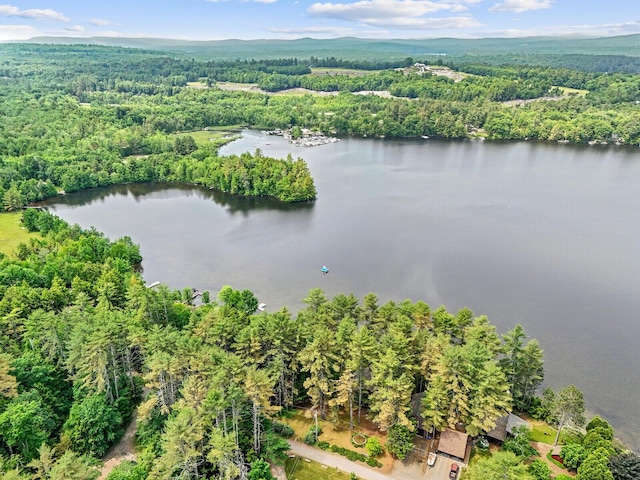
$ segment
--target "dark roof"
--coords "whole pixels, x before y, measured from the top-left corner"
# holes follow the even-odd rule
[[[492,438],[496,440],[503,441],[506,439],[507,429],[508,415],[500,418],[496,421],[495,427],[491,430],[486,433],[487,437]]]
[[[419,392],[421,393],[416,393],[412,395],[411,400],[411,407],[412,415],[417,423],[417,428],[423,429],[423,420],[421,414],[422,407],[421,404],[423,398],[426,392]]]
[[[500,418],[496,422],[496,426],[486,434],[487,437],[502,441],[506,440],[507,433],[512,434],[513,429],[521,426],[525,426],[531,429],[529,422],[513,414],[510,414]]]
[[[445,429],[441,432],[438,447],[438,451],[464,460],[467,446],[468,434],[449,429]]]

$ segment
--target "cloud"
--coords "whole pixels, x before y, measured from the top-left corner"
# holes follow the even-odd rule
[[[496,37],[517,37],[577,35],[603,37],[604,36],[623,35],[636,33],[640,33],[640,21],[630,21],[628,22],[593,25],[588,24],[582,25],[562,25],[550,26],[534,29],[519,29],[495,30],[479,32],[473,36],[480,37],[485,37],[489,36]]]
[[[466,0],[442,2],[427,0],[360,0],[353,3],[316,3],[311,5],[307,11],[311,15],[343,20],[360,22],[370,26],[381,27],[392,27],[404,29],[434,29],[478,27],[483,25],[470,16],[427,17],[427,15],[442,12],[450,13],[467,10],[463,3],[474,3],[478,0]]]
[[[552,4],[554,0],[504,0],[497,3],[488,10],[493,11],[507,12],[520,13],[532,10],[536,10],[549,8]]]
[[[17,7],[10,5],[0,5],[0,16],[17,17],[28,19],[38,19],[36,20],[45,19],[66,22],[72,21],[61,13],[51,9],[31,9],[21,10]]]
[[[30,26],[24,25],[0,25],[0,41],[15,40],[25,40],[31,38],[40,34],[40,32],[34,28]]]
[[[241,0],[242,3],[246,3],[250,2],[257,3],[269,4],[277,2],[277,0]],[[204,0],[210,3],[218,3],[228,1],[230,0]]]
[[[321,26],[312,26],[308,27],[286,28],[281,28],[273,27],[268,30],[275,33],[298,34],[306,35],[311,34],[333,35],[338,36],[345,36],[354,34],[355,32],[352,28]]]
[[[344,20],[363,21],[363,19],[380,19],[400,17],[417,17],[434,12],[453,9],[451,4],[433,2],[428,0],[361,0],[354,3],[317,3],[313,4],[308,8],[308,12],[313,15],[340,19]]]
[[[88,21],[89,24],[97,26],[109,26],[114,25],[111,21],[103,19],[97,18],[93,18]]]
[[[78,33],[81,33],[85,31],[85,28],[79,25],[77,25],[70,27],[66,28],[66,31]]]

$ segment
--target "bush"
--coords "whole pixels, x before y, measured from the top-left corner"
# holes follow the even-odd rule
[[[324,441],[320,441],[317,443],[317,447],[323,450],[328,450],[331,446],[329,443],[329,442]]]
[[[373,467],[380,468],[382,467],[382,463],[381,463],[374,458],[371,457],[367,459],[366,462],[368,465]]]
[[[275,421],[273,421],[272,424],[273,431],[281,436],[285,438],[290,438],[294,435],[294,431],[293,428],[286,424]]]
[[[314,445],[322,432],[322,428],[314,426],[311,427],[309,431],[304,438],[304,443],[310,445]]]
[[[382,455],[384,453],[384,449],[377,438],[371,436],[366,443],[366,447],[368,451],[370,456],[374,457]]]
[[[529,466],[529,473],[537,480],[550,480],[551,476],[551,470],[549,466],[543,461],[539,459],[535,459]]]

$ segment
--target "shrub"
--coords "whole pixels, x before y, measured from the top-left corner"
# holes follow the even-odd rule
[[[311,427],[309,431],[304,438],[304,443],[309,445],[313,445],[317,442],[317,437],[319,437],[322,432],[322,428],[314,426]]]
[[[293,428],[286,424],[280,422],[274,421],[273,420],[272,425],[273,431],[281,436],[285,438],[289,438],[293,436],[294,432]]]
[[[537,480],[550,480],[551,476],[551,470],[549,466],[543,461],[539,459],[535,459],[529,466],[529,473]]]
[[[382,467],[382,463],[379,462],[379,461],[372,457],[371,457],[367,459],[366,462],[368,465],[373,467],[380,468]]]
[[[366,447],[368,451],[370,456],[375,457],[383,454],[384,450],[378,439],[374,437],[370,437],[366,443]]]
[[[329,443],[329,442],[324,441],[320,441],[317,443],[317,447],[323,450],[328,450],[331,446]]]

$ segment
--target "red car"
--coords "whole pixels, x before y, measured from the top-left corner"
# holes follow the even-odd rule
[[[456,463],[452,463],[451,466],[449,476],[450,479],[456,479],[459,471],[459,465]]]

